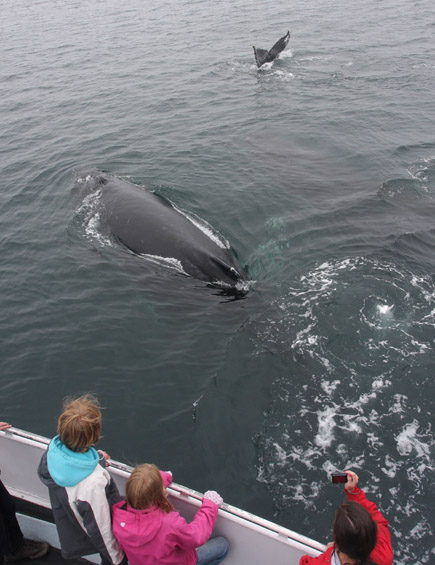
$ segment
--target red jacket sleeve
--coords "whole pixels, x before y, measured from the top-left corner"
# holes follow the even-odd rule
[[[377,508],[376,504],[368,500],[362,490],[358,489],[353,493],[349,493],[345,490],[348,501],[349,500],[357,502],[363,506],[370,514],[373,519],[376,523],[378,528],[376,545],[369,558],[379,565],[392,565],[393,561],[393,556],[390,531],[389,532],[388,522]]]
[[[203,504],[196,514],[192,522],[188,523],[176,512],[170,514],[175,522],[172,535],[176,541],[177,545],[181,548],[186,549],[194,549],[204,544],[210,536],[214,527],[218,513],[218,506],[210,500],[203,499]]]
[[[325,564],[330,565],[331,555],[333,551],[333,547],[329,547],[325,552],[320,555],[316,557],[311,557],[307,555],[303,556],[300,560],[299,565],[320,565]]]

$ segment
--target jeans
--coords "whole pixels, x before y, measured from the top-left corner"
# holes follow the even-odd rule
[[[203,545],[197,548],[197,554],[198,558],[197,565],[217,565],[226,558],[229,550],[229,545],[227,541],[224,537],[217,537],[215,538],[211,538]]]

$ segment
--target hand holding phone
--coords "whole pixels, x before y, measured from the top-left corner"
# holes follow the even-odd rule
[[[354,493],[355,490],[357,486],[359,479],[358,475],[354,472],[349,470],[345,472],[348,474],[347,482],[345,486],[345,489],[350,493]]]

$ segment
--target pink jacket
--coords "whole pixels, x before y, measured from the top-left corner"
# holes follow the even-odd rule
[[[127,556],[130,565],[195,565],[197,561],[196,548],[205,543],[211,535],[218,513],[218,506],[210,500],[203,499],[203,503],[191,523],[187,523],[183,517],[177,512],[166,513],[160,509],[154,506],[145,510],[137,510],[130,507],[123,500],[112,507],[113,515],[113,532],[120,546]],[[169,473],[161,472],[166,487],[172,481]]]
[[[388,526],[388,522],[379,511],[375,503],[367,500],[363,491],[358,488],[353,493],[349,493],[345,490],[348,500],[354,500],[366,508],[377,525],[378,530],[377,535],[377,542],[373,551],[369,557],[371,560],[379,565],[392,565],[393,561],[393,556],[391,542],[391,538]],[[331,555],[334,547],[330,547],[326,552],[315,558],[307,556],[303,556],[300,561],[300,565],[307,565],[314,564],[318,565],[323,564],[328,565],[331,561]]]

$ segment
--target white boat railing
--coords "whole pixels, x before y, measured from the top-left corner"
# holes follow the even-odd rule
[[[300,557],[305,554],[315,556],[324,551],[325,546],[305,536],[231,505],[224,503],[220,508],[213,535],[224,535],[228,540],[231,548],[225,565],[271,565],[287,565],[299,562]],[[49,509],[50,504],[47,488],[38,480],[37,469],[42,453],[50,442],[49,438],[14,428],[0,432],[0,466],[2,470],[1,479],[13,496]],[[201,493],[173,482],[167,490],[170,498],[175,507],[187,520],[191,520],[200,506],[202,497]],[[125,484],[133,468],[117,461],[109,460],[108,470],[115,481],[121,493],[125,494]]]

